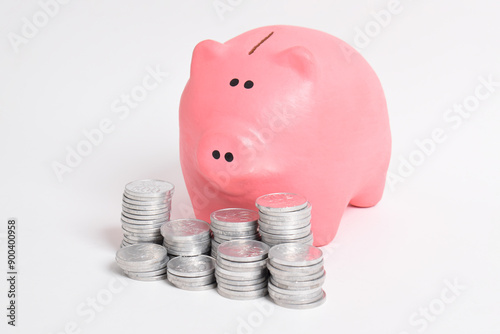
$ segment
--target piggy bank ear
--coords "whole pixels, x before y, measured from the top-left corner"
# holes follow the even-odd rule
[[[196,72],[199,69],[206,67],[207,62],[211,61],[211,60],[222,56],[226,48],[224,44],[211,40],[205,40],[197,44],[193,52],[191,66],[191,74]]]
[[[313,55],[307,48],[300,46],[294,46],[278,53],[276,57],[276,61],[279,65],[288,67],[298,72],[302,76],[306,78],[310,78],[315,72],[316,67],[315,60]]]

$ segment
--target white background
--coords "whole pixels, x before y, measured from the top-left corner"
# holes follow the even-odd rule
[[[24,16],[30,21],[41,9],[37,1],[2,1],[0,7],[0,169],[1,269],[5,270],[7,217],[19,218],[19,295],[18,326],[12,333],[131,333],[146,332],[191,333],[432,333],[500,333],[500,86],[459,124],[444,120],[448,109],[467,100],[471,102],[481,77],[500,81],[499,5],[497,1],[458,1],[402,0],[390,23],[374,32],[366,44],[355,38],[361,29],[377,27],[372,12],[387,9],[388,1],[233,1],[231,10],[218,15],[213,1],[72,1],[60,7],[58,13],[16,50],[9,41],[10,33],[21,34]],[[191,53],[196,43],[207,38],[223,42],[254,27],[275,24],[290,24],[320,29],[355,45],[377,72],[386,92],[393,136],[393,159],[389,170],[396,176],[402,160],[416,159],[419,164],[388,188],[381,203],[370,209],[347,208],[337,236],[325,250],[327,278],[324,288],[328,296],[326,304],[317,309],[298,311],[276,307],[267,299],[260,299],[264,312],[253,302],[240,302],[222,298],[214,291],[188,292],[171,287],[165,282],[145,283],[124,279],[126,287],[115,280],[121,275],[113,260],[121,240],[120,224],[121,197],[124,185],[131,180],[146,178],[167,179],[176,185],[173,218],[185,216],[190,204],[181,173],[178,150],[178,106],[182,89],[188,78]],[[82,162],[59,180],[51,167],[55,161],[65,163],[68,147],[74,148],[85,138],[82,131],[96,128],[107,117],[115,126]],[[110,106],[141,83],[150,66],[171,74],[122,120]],[[436,128],[443,129],[446,138],[424,157],[414,141],[428,139]],[[6,280],[0,280],[1,331],[5,334]],[[86,303],[96,297],[99,311],[93,311]],[[453,295],[446,282],[461,285]],[[419,314],[430,308],[428,320]],[[109,292],[110,283],[121,291]]]

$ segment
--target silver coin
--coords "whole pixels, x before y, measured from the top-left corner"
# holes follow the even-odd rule
[[[216,264],[222,269],[233,272],[245,272],[249,270],[251,270],[249,271],[260,269],[255,267],[251,268],[237,267],[230,266],[219,262]],[[264,267],[260,267],[262,268],[266,268],[265,265]]]
[[[163,206],[165,205],[170,206],[171,202],[171,196],[160,197],[156,198],[149,198],[133,199],[129,197],[126,193],[124,193],[122,199],[122,204],[125,203],[130,205],[145,206]]]
[[[160,201],[166,202],[171,201],[172,197],[172,194],[163,196],[153,197],[141,196],[135,195],[129,194],[131,193],[124,192],[123,196],[129,198],[127,199],[133,200],[137,202],[149,203],[153,203],[162,202]]]
[[[312,216],[310,207],[308,207],[299,211],[289,212],[279,214],[269,214],[259,211],[260,216],[259,221],[271,224],[284,224],[297,225],[304,224],[310,221]]]
[[[122,229],[123,234],[127,234],[132,236],[136,236],[155,237],[162,237],[160,233],[159,234],[159,230],[155,232],[154,230],[149,231],[147,230],[143,231],[137,230],[133,230],[133,231],[123,228]]]
[[[173,245],[166,242],[165,243],[167,246],[167,250],[173,250],[180,251],[189,250],[193,250],[198,249],[196,250],[209,249],[213,248],[209,241],[206,242],[194,245],[183,245],[185,246],[179,245]]]
[[[217,284],[215,283],[210,284],[201,286],[189,286],[177,285],[173,284],[177,287],[184,290],[193,291],[201,291],[208,290],[216,288]]]
[[[121,218],[122,222],[129,223],[127,224],[144,225],[148,225],[155,226],[159,225],[161,226],[166,222],[169,220],[166,218],[147,220],[141,220],[130,218],[126,216],[122,215],[124,214],[122,212]]]
[[[128,240],[129,241],[145,241],[143,240],[157,241],[161,242],[163,241],[163,237],[161,235],[159,236],[156,235],[152,236],[142,235],[136,236],[129,233],[124,233],[124,239]]]
[[[120,243],[120,248],[126,247],[131,245],[133,245],[125,241],[122,241],[121,245]]]
[[[326,275],[323,274],[320,278],[314,280],[306,281],[296,281],[276,279],[272,275],[269,280],[274,286],[282,289],[295,290],[311,289],[312,288],[321,287],[324,283]]]
[[[162,245],[162,244],[161,240],[149,239],[144,238],[146,239],[131,240],[129,239],[124,235],[123,240],[126,242],[133,244],[145,244],[149,243],[153,244]]]
[[[160,262],[153,264],[146,264],[148,265],[140,264],[131,264],[119,263],[117,262],[118,266],[124,270],[124,271],[136,273],[139,272],[148,272],[162,269],[166,267],[168,262],[170,258],[168,256]],[[139,245],[141,244],[137,244],[135,245]]]
[[[167,256],[167,250],[162,246],[155,244],[141,244],[139,245],[134,245],[127,247],[121,249],[117,251],[116,256],[116,261],[123,264],[128,265],[137,265],[144,266],[151,265],[162,262]]]
[[[170,213],[168,210],[166,213],[147,215],[142,215],[132,214],[122,210],[122,216],[124,216],[130,219],[139,220],[151,220],[164,219],[168,220],[170,217]]]
[[[172,239],[171,236],[167,236],[169,235],[164,236],[166,243],[167,243],[172,246],[179,247],[188,247],[204,245],[208,243],[211,243],[211,238],[209,234],[208,233],[204,235],[200,235],[199,238],[195,239],[184,239],[180,238]]]
[[[246,280],[237,279],[239,280],[230,279],[219,276],[216,272],[215,276],[218,283],[219,282],[231,285],[242,286],[251,286],[259,284],[265,282],[267,282],[268,278],[267,275],[256,279],[250,280],[244,279]]]
[[[213,247],[212,246],[209,241],[206,242],[194,245],[185,245],[187,244],[181,245],[174,245],[167,242],[163,243],[167,246],[167,250],[171,249],[172,250],[182,251],[185,250],[193,250],[198,249],[196,250],[206,249],[210,249]]]
[[[312,288],[308,289],[296,290],[292,290],[280,288],[274,285],[273,283],[269,282],[269,283],[268,287],[275,292],[284,298],[288,298],[289,297],[293,298],[298,297],[295,299],[300,299],[299,296],[305,297],[303,298],[307,300],[307,296],[311,296],[321,291],[322,290],[321,286],[319,287]]]
[[[253,240],[232,240],[220,244],[218,248],[218,254],[223,258],[227,260],[238,262],[251,262],[261,260],[267,258],[269,250],[269,246],[268,246],[262,242]]]
[[[210,249],[206,249],[208,250],[185,250],[181,251],[173,250],[169,251],[169,255],[173,255],[181,257],[193,257],[203,255],[207,255],[210,253]]]
[[[192,287],[201,286],[211,284],[216,282],[215,275],[210,275],[213,276],[209,279],[204,281],[190,281],[186,279],[176,279],[173,275],[169,274],[168,275],[168,281],[177,286]]]
[[[146,230],[150,229],[159,230],[161,227],[165,222],[166,221],[162,221],[152,224],[143,224],[145,223],[140,224],[136,224],[134,220],[133,223],[130,223],[123,220],[121,220],[122,227],[124,227],[130,229]]]
[[[291,304],[305,304],[313,302],[319,299],[323,295],[323,291],[320,287],[319,291],[314,291],[316,292],[306,295],[286,295],[278,293],[273,290],[268,286],[268,291],[269,295],[273,300],[274,301],[278,300],[281,301]]]
[[[302,209],[306,207],[308,202],[307,202],[306,198],[300,195],[292,193],[274,193],[261,196],[256,200],[256,205],[261,211],[268,212],[285,212],[296,211]]]
[[[307,241],[309,241],[309,239],[291,239],[287,240],[285,239],[281,240],[275,239],[271,239],[271,240],[264,237],[263,239],[262,237],[262,241],[271,247],[282,244],[289,243],[306,244],[311,245],[311,243]]]
[[[269,233],[263,230],[260,230],[261,237],[265,238],[269,240],[292,240],[301,239],[307,237],[311,233],[310,229],[306,229],[299,233],[295,234],[284,234],[286,233],[280,234],[275,234]]]
[[[203,236],[199,239],[189,240],[175,239],[171,239],[168,235],[164,237],[167,244],[168,244],[174,247],[192,247],[203,246],[209,244],[211,244],[211,240],[212,240],[209,235]]]
[[[279,300],[287,303],[294,304],[304,304],[314,302],[314,301],[319,299],[323,295],[323,291],[320,287],[320,290],[310,294],[306,295],[286,295],[278,293],[273,290],[268,286],[268,291],[269,295],[273,300],[274,301]]]
[[[214,235],[214,240],[215,240],[220,243],[223,243],[229,241],[234,241],[238,240],[243,241],[248,240],[252,241],[253,239],[254,241],[259,239],[260,235],[258,234],[254,234],[252,235],[240,237],[230,237],[224,236]]]
[[[212,283],[215,277],[214,273],[207,275],[204,276],[190,277],[179,276],[172,273],[167,269],[167,272],[169,276],[169,280],[177,281],[182,282],[196,282],[201,283],[208,284]]]
[[[211,239],[210,233],[205,233],[194,236],[182,237],[173,237],[172,235],[168,235],[162,234],[167,241],[168,242],[174,245],[189,245],[193,243],[204,243],[210,241]]]
[[[259,217],[258,213],[255,211],[247,209],[235,208],[227,208],[212,212],[210,217],[212,221],[223,224],[226,223],[232,224],[247,223],[252,223],[257,221]]]
[[[189,277],[194,277],[205,276],[214,273],[215,269],[215,259],[209,256],[203,255],[192,257],[178,257],[170,260],[167,266],[169,271],[173,274],[178,276]]]
[[[211,232],[210,231],[209,224],[204,221],[196,219],[180,219],[176,220],[172,220],[167,222],[161,227],[161,231],[162,235],[166,236],[170,239],[178,238],[187,239],[196,239],[202,237],[204,237]]]
[[[317,279],[323,275],[325,274],[325,273],[324,269],[313,274],[309,275],[301,273],[288,272],[286,271],[279,270],[275,268],[269,263],[268,262],[267,267],[270,272],[270,275],[273,277],[277,280],[284,280],[305,281],[309,281]]]
[[[313,239],[311,238],[306,239],[308,240],[304,239],[305,240],[300,239],[295,241],[293,241],[293,243],[310,245],[311,247],[313,244]],[[282,242],[277,242],[275,243],[268,240],[262,240],[262,242],[264,242],[270,247],[272,247],[287,243],[292,243],[292,241]]]
[[[215,273],[219,276],[229,279],[242,280],[254,280],[268,275],[268,270],[266,269],[268,268],[249,271],[233,271],[224,269],[217,265],[216,264]]]
[[[132,209],[122,206],[122,211],[126,214],[134,215],[139,216],[148,216],[165,215],[170,212],[170,208],[160,209],[140,210]]]
[[[248,300],[257,298],[262,297],[268,294],[268,292],[267,288],[259,289],[261,290],[247,291],[235,291],[224,288],[220,286],[217,287],[217,292],[222,296],[226,298],[240,300]]]
[[[125,187],[125,193],[129,195],[148,198],[153,197],[160,197],[173,194],[175,188],[174,185],[168,182],[160,180],[155,180],[147,179],[145,180],[139,180],[128,183]]]
[[[269,254],[269,258],[275,262],[283,265],[294,266],[306,266],[315,264],[323,260],[323,252],[319,248],[312,246],[303,244],[291,243],[287,244],[281,244],[270,249]]]
[[[164,210],[168,210],[172,209],[170,203],[160,202],[162,203],[157,204],[153,204],[149,205],[149,204],[150,203],[146,202],[144,203],[148,203],[143,205],[133,204],[127,203],[129,202],[122,201],[122,209],[125,208],[130,210],[145,211],[155,211]]]
[[[165,267],[157,270],[144,272],[138,272],[128,271],[124,271],[125,274],[129,276],[148,277],[152,277],[166,274],[167,270],[166,265]]]
[[[163,236],[161,234],[155,233],[132,232],[123,229],[122,228],[123,235],[133,240],[136,239],[148,239],[146,238],[153,239],[159,239],[163,240]]]
[[[267,266],[267,259],[257,261],[253,262],[237,262],[225,260],[225,259],[219,256],[216,259],[216,264],[227,270],[242,271],[249,271],[266,268]]]
[[[253,229],[257,228],[258,224],[258,221],[253,222],[249,223],[222,223],[215,221],[211,220],[211,221],[210,225],[218,229],[222,230],[235,231],[249,229]]]
[[[170,246],[167,245],[167,251],[170,253],[180,255],[184,252],[189,253],[197,252],[199,254],[210,251],[212,246],[208,245],[201,247],[181,248],[177,248]]]
[[[146,277],[132,276],[128,276],[132,279],[140,281],[156,281],[163,280],[167,279],[167,275],[165,274],[166,275],[162,275],[151,277]]]
[[[133,245],[144,244],[154,244],[161,245],[161,243],[159,242],[144,241],[140,240],[142,241],[128,241],[124,240],[122,241],[127,243],[127,246]]]
[[[293,273],[301,273],[305,275],[311,275],[323,270],[323,261],[321,261],[315,264],[308,266],[294,266],[282,265],[278,263],[271,259],[269,259],[269,263],[274,267],[277,269],[290,272]]]
[[[233,291],[242,291],[240,292],[251,291],[260,290],[267,287],[267,280],[263,282],[255,285],[245,285],[247,286],[235,285],[228,284],[221,282],[217,282],[218,286]]]
[[[211,228],[212,232],[215,234],[231,236],[243,236],[257,233],[257,226],[243,229],[220,229],[215,226],[212,223]]]
[[[277,305],[288,308],[295,309],[308,309],[317,307],[323,304],[326,300],[326,294],[323,290],[323,293],[319,299],[312,302],[301,304],[294,304],[285,302],[281,300],[273,300]]]
[[[260,223],[259,230],[270,234],[299,234],[304,232],[305,231],[310,231],[311,229],[311,225],[312,224],[308,223],[302,226],[284,225],[279,225],[279,226],[272,224]]]

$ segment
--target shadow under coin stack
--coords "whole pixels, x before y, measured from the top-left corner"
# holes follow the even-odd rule
[[[198,291],[212,289],[216,287],[216,282],[214,274],[215,268],[215,261],[212,257],[205,255],[198,255],[200,256],[188,257],[184,257],[180,256],[173,259],[168,263],[167,275],[170,283],[181,289],[194,291]]]
[[[174,192],[174,186],[169,182],[158,180],[140,180],[127,183],[123,196],[121,221],[124,238],[121,247],[142,243],[152,243],[161,244],[163,239],[160,233],[160,226],[170,219],[171,199]]]
[[[274,193],[259,197],[256,201],[256,205],[259,210],[259,231],[263,242],[272,247],[272,246],[284,243],[302,243],[312,245],[313,237],[311,230],[311,204],[302,196],[291,193]]]
[[[215,259],[217,256],[217,249],[220,244],[226,241],[235,240],[259,240],[260,238],[258,231],[258,222],[259,216],[257,212],[252,210],[236,208],[226,208],[228,209],[217,210],[211,214],[211,224],[210,226],[214,236],[212,243],[212,250],[211,254]]]
[[[291,244],[282,244],[272,247],[269,252],[269,259],[268,268],[270,272],[270,277],[268,287],[269,295],[275,303],[281,306],[289,308],[301,309],[312,308],[323,304],[326,299],[326,294],[322,288],[325,278],[326,273],[323,267],[323,254],[320,249],[310,245],[293,243]]]
[[[166,249],[163,246],[155,244],[146,244],[142,243],[124,247],[119,249],[116,254],[116,261],[119,267],[124,270],[124,273],[129,277],[136,280],[145,281],[155,281],[167,278],[167,264],[169,260]]]
[[[219,246],[215,272],[217,283],[217,291],[222,296],[231,299],[245,300],[258,298],[267,295],[268,271],[266,266],[269,247],[262,242],[254,240],[231,240],[223,243]]]
[[[209,253],[211,249],[211,241],[210,228],[208,223],[202,220],[194,219],[178,219],[176,220],[168,221],[162,225],[160,231],[164,239],[163,244],[167,249],[169,255],[178,256],[195,256]]]

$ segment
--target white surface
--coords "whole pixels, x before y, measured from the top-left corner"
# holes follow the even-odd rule
[[[220,20],[211,1],[74,1],[60,7],[59,13],[16,53],[7,39],[9,32],[20,33],[23,17],[30,18],[41,9],[36,1],[7,1],[0,3],[0,170],[1,268],[5,268],[5,227],[8,216],[20,219],[19,262],[20,270],[18,327],[13,333],[63,333],[74,322],[81,333],[278,333],[500,333],[500,156],[500,86],[456,130],[442,118],[447,110],[474,93],[480,75],[500,81],[499,4],[494,1],[401,1],[402,11],[361,51],[377,72],[387,93],[393,136],[393,158],[390,170],[396,174],[400,157],[408,158],[417,147],[413,140],[429,138],[434,128],[443,128],[447,139],[403,182],[387,190],[381,203],[372,209],[347,209],[335,241],[325,248],[327,277],[324,287],[329,297],[325,306],[304,312],[279,308],[266,299],[260,301],[272,312],[263,314],[254,302],[241,302],[224,299],[215,292],[188,292],[176,289],[163,282],[145,283],[128,280],[122,291],[111,294],[112,300],[93,314],[85,303],[91,298],[107,296],[108,285],[120,276],[113,259],[120,240],[120,200],[125,183],[140,178],[163,178],[176,184],[173,217],[186,216],[190,204],[182,177],[178,155],[178,102],[188,76],[190,57],[195,44],[204,39],[223,41],[255,27],[273,24],[301,25],[329,32],[355,45],[355,31],[374,20],[369,12],[387,8],[387,1],[224,1],[238,4]],[[61,184],[51,168],[53,161],[64,162],[67,146],[75,147],[84,137],[81,131],[97,127],[103,118],[111,119],[116,128],[71,173],[65,173]],[[113,102],[142,82],[147,67],[158,67],[171,74],[124,120],[110,110]],[[445,280],[465,286],[451,303],[443,304],[440,298],[451,299]],[[419,308],[437,307],[446,305],[431,322],[418,315]],[[2,310],[6,302],[6,282],[2,278],[0,288]],[[2,311],[0,332],[5,333],[6,319]]]

